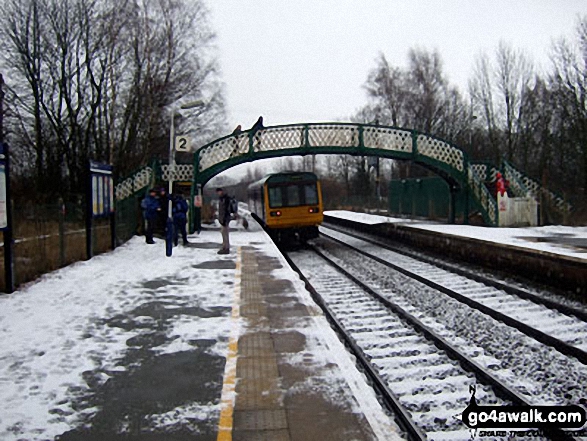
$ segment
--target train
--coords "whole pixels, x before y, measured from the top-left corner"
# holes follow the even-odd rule
[[[318,227],[323,221],[323,202],[320,181],[314,173],[306,172],[282,172],[270,174],[259,180],[249,185],[247,189],[249,208],[254,218],[259,221],[272,238],[279,243],[286,243],[294,241],[302,243],[318,236]]]

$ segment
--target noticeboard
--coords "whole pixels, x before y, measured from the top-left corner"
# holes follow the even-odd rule
[[[90,163],[91,183],[92,213],[92,217],[106,217],[114,212],[114,189],[112,173],[112,166],[91,161]]]
[[[4,145],[0,143],[0,230],[4,230],[8,228],[7,202],[7,196],[6,163],[6,157]]]

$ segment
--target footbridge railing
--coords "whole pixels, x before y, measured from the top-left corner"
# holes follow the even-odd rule
[[[235,165],[259,159],[281,156],[316,154],[344,154],[385,157],[403,160],[410,160],[432,170],[444,178],[453,190],[469,192],[469,188],[473,189],[471,195],[478,201],[476,205],[489,225],[497,225],[496,209],[486,198],[486,190],[476,173],[471,170],[466,154],[458,147],[446,141],[415,130],[369,124],[337,123],[315,123],[276,126],[236,133],[223,137],[204,146],[194,154],[194,192],[200,194],[204,184],[215,175]],[[195,222],[199,222],[198,213]]]
[[[153,161],[150,165],[142,167],[119,181],[115,188],[116,210],[116,232],[117,240],[122,243],[131,238],[140,228],[140,219],[142,219],[139,201],[144,197],[148,190],[156,184],[158,177],[158,169],[157,162]]]
[[[466,174],[466,160],[464,152],[457,147],[443,140],[412,130],[376,125],[344,123],[317,123],[313,124],[298,124],[270,127],[255,131],[248,131],[223,137],[204,146],[195,154],[194,165],[198,167],[195,179],[200,184],[207,182],[211,177],[235,164],[268,157],[295,155],[339,153],[357,155],[375,155],[403,159],[415,160],[429,167],[435,168],[458,181],[464,181]]]
[[[558,194],[546,188],[504,159],[502,159],[500,168],[489,162],[483,162],[475,163],[471,165],[480,178],[488,184],[495,185],[497,172],[500,172],[509,184],[509,193],[515,197],[532,197],[538,202],[545,202],[560,215],[564,219],[570,214],[573,208],[571,204]]]
[[[122,201],[151,186],[154,185],[156,179],[155,172],[155,168],[152,164],[151,166],[146,166],[139,169],[119,182],[115,187],[115,193],[116,201]]]
[[[503,160],[502,165],[505,179],[509,181],[510,187],[517,196],[525,196],[530,195],[538,200],[542,197],[564,217],[568,216],[572,209],[572,205],[559,195],[541,185],[535,180],[527,176],[521,171],[505,160]]]

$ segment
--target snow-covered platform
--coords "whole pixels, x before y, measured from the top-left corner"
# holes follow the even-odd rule
[[[166,257],[163,241],[148,246],[140,236],[113,251],[56,271],[10,295],[0,296],[0,402],[0,440],[117,440],[172,439],[225,440],[296,440],[321,439],[397,440],[396,428],[381,409],[373,393],[299,279],[262,230],[252,221],[248,231],[239,226],[231,234],[232,253],[222,256],[216,254],[221,242],[220,232],[213,227],[189,238],[191,244],[174,248],[173,257]]]
[[[402,241],[422,247],[434,249],[452,257],[463,259],[493,268],[521,274],[541,282],[559,286],[587,296],[587,227],[552,226],[519,228],[500,228],[465,225],[451,225],[345,211],[326,211],[325,220],[389,236]]]

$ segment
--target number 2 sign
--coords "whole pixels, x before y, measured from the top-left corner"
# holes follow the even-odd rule
[[[189,137],[184,135],[177,135],[175,139],[175,147],[176,151],[181,152],[189,152],[191,149],[191,141]]]

